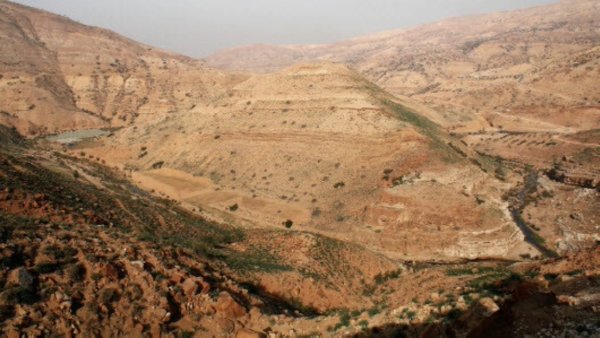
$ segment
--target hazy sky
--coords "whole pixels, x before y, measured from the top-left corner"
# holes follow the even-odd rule
[[[62,14],[82,23],[110,29],[140,42],[196,57],[206,56],[216,50],[255,43],[286,44],[327,43],[376,32],[417,25],[447,17],[520,8],[555,2],[557,0],[17,0],[17,2]]]

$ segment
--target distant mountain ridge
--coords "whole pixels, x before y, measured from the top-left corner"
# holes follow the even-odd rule
[[[370,80],[396,95],[410,98],[435,110],[447,126],[459,128],[498,118],[493,113],[506,111],[516,115],[528,115],[536,119],[550,120],[560,125],[571,124],[558,114],[561,109],[579,109],[585,106],[600,106],[600,95],[595,85],[600,77],[597,53],[600,42],[600,5],[597,1],[573,0],[526,9],[483,15],[454,18],[417,27],[386,32],[326,45],[300,46],[269,46],[261,45],[236,48],[219,52],[206,58],[207,65],[223,69],[256,72],[270,72],[295,63],[313,60],[325,60],[341,62],[354,68]],[[575,128],[587,128],[587,125],[575,124]],[[597,118],[597,111],[587,121]],[[579,84],[575,87],[571,85],[575,81]]]

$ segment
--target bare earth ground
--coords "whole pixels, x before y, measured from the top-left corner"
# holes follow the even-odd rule
[[[512,336],[543,332],[571,335],[582,332],[597,333],[600,328],[591,313],[598,310],[598,249],[567,255],[559,259],[513,263],[492,261],[441,265],[398,263],[356,245],[301,231],[287,230],[242,230],[212,223],[187,213],[176,204],[140,193],[116,172],[96,163],[96,159],[73,158],[45,148],[32,148],[2,129],[3,145],[0,161],[0,216],[2,221],[0,306],[3,320],[2,330],[7,336],[60,334],[181,336],[193,333],[197,336],[276,337],[299,336],[438,335],[442,332],[473,336],[488,336],[489,332]]]
[[[520,254],[533,253],[523,244],[518,229],[511,223],[507,203],[501,199],[506,185],[483,172],[446,143],[450,141],[437,126],[394,103],[386,104],[380,92],[344,66],[326,64],[296,66],[276,74],[260,76],[241,83],[227,96],[213,106],[199,107],[174,119],[169,117],[147,125],[139,124],[120,132],[102,147],[91,148],[88,153],[132,171],[133,179],[146,188],[186,203],[192,208],[214,213],[222,220],[230,220],[223,213],[251,226],[281,228],[289,219],[295,227],[362,244],[393,257],[436,260],[484,257],[507,257],[518,258]],[[478,202],[475,195],[486,195],[487,203]]]
[[[465,18],[325,46],[259,47],[244,49],[246,63],[240,65],[235,49],[208,59],[219,67],[272,71],[255,75],[216,70],[199,61],[149,47],[102,29],[82,25],[62,17],[7,2],[0,3],[0,124],[15,128],[0,128],[0,328],[5,335],[108,335],[281,337],[286,336],[485,336],[566,335],[598,334],[598,256],[600,164],[600,121],[598,105],[598,3],[586,0],[574,0],[526,10]],[[15,133],[30,137],[91,128],[105,128],[108,135],[59,145],[40,137],[28,142]]]

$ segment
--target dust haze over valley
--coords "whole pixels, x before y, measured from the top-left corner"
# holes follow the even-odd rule
[[[0,3],[0,220],[1,226],[0,319],[2,332],[7,336],[66,334],[126,336],[334,337],[347,336],[501,337],[599,335],[600,267],[600,3],[590,0],[566,0],[537,7],[462,17],[320,45],[255,45],[224,50],[199,60],[136,42],[108,30],[84,25],[58,15],[6,1]]]

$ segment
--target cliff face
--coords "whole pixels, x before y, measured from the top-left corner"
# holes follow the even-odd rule
[[[59,64],[56,53],[50,50],[40,39],[29,17],[13,9],[12,5],[2,3],[0,7],[0,57],[0,108],[1,112],[0,117],[2,122],[16,126],[23,133],[37,133],[53,131],[55,126],[59,128],[88,127],[103,125],[103,121],[97,117],[82,112],[77,109],[73,92],[66,82]]]

